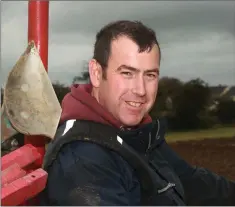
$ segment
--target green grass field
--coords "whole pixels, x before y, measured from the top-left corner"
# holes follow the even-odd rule
[[[233,127],[223,127],[215,128],[204,130],[193,131],[181,132],[170,132],[166,134],[166,140],[169,142],[179,141],[196,140],[207,138],[228,138],[235,137],[235,126]]]

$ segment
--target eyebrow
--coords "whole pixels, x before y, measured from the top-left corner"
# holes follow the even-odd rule
[[[120,71],[121,69],[125,69],[135,72],[140,72],[140,69],[130,66],[126,65],[122,65],[118,67],[117,71]],[[154,69],[149,69],[144,71],[144,73],[155,72],[158,74],[159,74],[159,68],[152,68]]]

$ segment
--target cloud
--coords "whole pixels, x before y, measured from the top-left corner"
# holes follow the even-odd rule
[[[234,2],[201,2],[203,1],[189,2],[185,1],[181,2],[165,2],[143,1],[131,2],[133,1],[125,2],[120,1],[108,2],[97,1],[95,2],[90,1],[84,2],[79,1],[75,2],[65,2],[57,3],[53,6],[52,15],[52,27],[55,32],[64,33],[77,33],[78,31],[86,34],[91,33],[92,35],[96,32],[105,24],[111,21],[124,18],[134,20],[141,20],[159,30],[158,32],[164,32],[169,29],[170,30],[178,28],[189,28],[193,27],[200,28],[204,27],[205,28],[212,27],[227,29],[234,25],[234,19],[235,15],[234,12],[235,6]],[[64,24],[64,28],[60,26]],[[59,16],[55,15],[59,13]]]
[[[93,48],[96,32],[103,26],[111,21],[121,19],[140,20],[155,30],[160,43],[163,55],[161,67],[161,76],[173,76],[185,81],[199,77],[213,85],[218,84],[235,84],[235,63],[234,59],[235,51],[235,2],[229,1],[210,1],[206,2],[202,1],[179,1],[175,2],[167,1],[162,2],[158,1],[91,1],[50,1],[49,52],[49,75],[52,81],[58,80],[63,83],[70,84],[74,76],[79,74],[83,68],[84,62],[88,60],[92,57]],[[1,83],[5,80],[7,74],[26,47],[27,43],[27,2],[9,2],[2,2],[2,28],[1,35],[2,39],[1,50],[2,69],[1,76]]]

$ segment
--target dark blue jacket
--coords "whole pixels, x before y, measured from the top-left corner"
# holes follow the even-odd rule
[[[133,168],[129,165],[127,161],[116,152],[90,142],[78,141],[75,140],[61,146],[59,153],[55,156],[50,155],[54,160],[52,165],[46,169],[49,173],[47,185],[43,195],[43,200],[45,205],[98,205],[140,205],[141,193],[140,183]],[[156,195],[154,197],[151,205],[235,205],[235,183],[213,173],[205,169],[191,166],[178,156],[167,144],[164,138],[164,128],[157,125],[153,126],[151,124],[133,133],[123,132],[122,137],[125,142],[136,150],[151,166],[156,176],[156,184],[163,182],[164,178],[168,179],[164,187],[158,188]],[[63,134],[66,128],[66,124],[58,128],[57,137],[66,137],[67,133]],[[146,151],[152,146],[151,156],[145,157]],[[51,143],[48,149],[52,148],[55,143]],[[154,162],[148,162],[151,158]],[[153,133],[155,136],[148,136]],[[72,129],[67,128],[67,132]]]

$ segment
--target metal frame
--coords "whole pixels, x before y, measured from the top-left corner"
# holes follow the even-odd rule
[[[38,50],[42,61],[46,70],[48,70],[48,35],[49,13],[49,1],[44,1],[36,0],[38,1],[33,0],[29,0],[28,7],[28,41],[29,43],[32,39],[34,41],[36,46]],[[45,153],[45,142],[43,138],[44,137],[34,136],[25,136],[25,144],[31,144],[36,147],[40,154],[41,154],[41,158],[38,163],[39,166],[41,166],[43,157]]]
[[[31,205],[35,204],[36,200],[32,199],[45,188],[47,177],[47,173],[41,168],[45,151],[45,142],[43,137],[39,136],[25,136],[24,140],[25,144],[24,146],[6,155],[1,158],[1,165],[2,169],[1,178],[2,183],[1,190],[1,202],[2,206]],[[48,41],[49,11],[49,1],[33,0],[28,0],[28,42],[34,41],[38,50],[46,71],[48,66]]]

